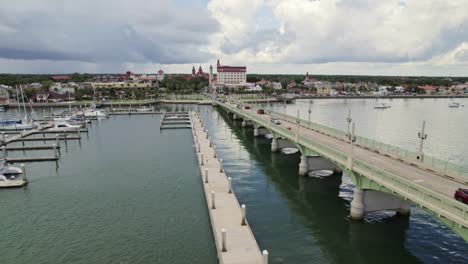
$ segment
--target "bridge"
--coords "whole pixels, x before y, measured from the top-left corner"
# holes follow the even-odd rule
[[[283,148],[292,147],[297,148],[301,154],[301,159],[299,165],[299,175],[305,175],[314,170],[328,169],[345,172],[351,179],[355,186],[350,215],[351,219],[359,220],[363,218],[366,213],[382,210],[393,210],[400,214],[406,215],[410,214],[410,202],[423,209],[438,219],[468,241],[468,205],[455,200],[452,196],[457,188],[468,186],[468,170],[460,166],[425,155],[421,153],[416,153],[369,139],[354,136],[354,131],[348,133],[272,111],[265,111],[265,114],[257,114],[256,109],[239,109],[236,104],[217,102],[220,107],[235,118],[242,120],[242,126],[254,126],[254,136],[272,134],[271,150],[275,152]],[[270,121],[272,117],[280,119],[282,124],[274,124]]]

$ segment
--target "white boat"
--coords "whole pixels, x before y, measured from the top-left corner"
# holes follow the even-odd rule
[[[55,122],[54,123],[54,127],[48,129],[48,131],[76,131],[82,127],[79,125],[73,125],[65,121],[57,121]]]
[[[320,178],[329,176],[333,174],[334,172],[331,170],[315,170],[317,171],[313,171],[308,174],[309,177],[313,177]]]
[[[8,125],[4,125],[0,126],[0,130],[7,131],[24,130],[31,130],[37,128],[37,127],[34,123],[30,122],[26,122],[28,123],[17,123]]]
[[[0,112],[5,112],[6,110],[4,106],[0,106]]]
[[[84,112],[84,116],[87,117],[109,117],[107,116],[109,115],[104,112],[100,110],[95,110],[95,109],[93,110],[89,110]]]
[[[387,104],[382,102],[383,103],[376,103],[374,106],[375,109],[382,109],[391,108],[391,106]]]
[[[293,154],[298,152],[299,150],[296,148],[285,148],[281,149],[281,152],[285,154]]]
[[[136,112],[150,112],[154,110],[150,107],[140,107],[142,108],[138,108],[137,107]]]
[[[448,106],[451,108],[459,108],[460,107],[460,103],[454,102],[450,102]]]
[[[23,173],[22,169],[17,167],[9,166],[5,160],[4,159],[0,161],[0,175],[16,174],[20,174]]]
[[[266,134],[263,136],[267,139],[272,139],[273,137],[273,135],[271,134]]]

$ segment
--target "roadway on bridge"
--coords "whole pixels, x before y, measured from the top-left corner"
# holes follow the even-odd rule
[[[426,187],[443,195],[453,198],[455,190],[461,187],[467,188],[467,185],[466,185],[425,170],[410,165],[386,156],[354,145],[354,158],[361,160],[386,171],[412,181],[422,186]],[[342,152],[348,155],[351,153],[351,148],[349,143],[327,135],[322,134],[311,129],[300,126],[297,129],[297,124],[285,120],[278,116],[267,114],[257,114],[255,109],[253,108],[249,110],[243,110],[247,116],[254,115],[258,118],[262,118],[269,123],[272,116],[281,119],[281,124],[279,125],[272,124],[272,126],[282,126],[285,128],[290,128],[292,132],[298,131],[299,135],[304,136]]]

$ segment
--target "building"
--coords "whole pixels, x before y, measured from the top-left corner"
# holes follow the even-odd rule
[[[217,84],[230,85],[245,85],[246,83],[246,67],[244,66],[229,66],[221,65],[219,59],[217,62]]]
[[[60,94],[55,92],[49,91],[50,92],[38,93],[35,96],[36,103],[37,102],[61,102],[74,100],[75,98],[74,94],[67,93],[63,94]]]
[[[165,76],[164,73],[165,72],[161,69],[160,69],[157,74],[157,80],[159,81],[163,81]]]
[[[51,76],[51,79],[55,81],[67,81],[72,78],[70,76],[62,75],[53,75],[55,76]]]
[[[271,82],[271,87],[276,90],[281,90],[282,88],[282,84],[279,82]]]

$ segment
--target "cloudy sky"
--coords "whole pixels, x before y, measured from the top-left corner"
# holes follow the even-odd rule
[[[249,73],[291,73],[336,74],[468,76],[468,0],[233,0],[16,0],[0,0],[0,73],[15,73],[123,72],[127,70],[152,73],[161,68],[167,72],[190,72],[192,65],[201,65],[206,69],[219,58],[224,65],[247,65]]]

